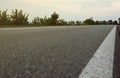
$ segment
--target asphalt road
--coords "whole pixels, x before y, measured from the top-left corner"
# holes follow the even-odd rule
[[[88,62],[100,45],[107,35],[111,30],[114,26],[98,26],[82,27],[74,26],[72,27],[56,27],[36,28],[24,28],[16,29],[18,28],[10,29],[0,29],[0,78],[78,78],[79,75],[82,71]]]

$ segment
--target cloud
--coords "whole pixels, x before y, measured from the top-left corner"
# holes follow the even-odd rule
[[[47,15],[48,16],[50,16],[51,13],[53,13],[53,11],[57,11],[63,19],[64,18],[68,20],[77,19],[81,18],[80,19],[91,17],[100,18],[104,17],[107,18],[115,18],[120,16],[120,8],[119,10],[120,6],[120,0],[9,0],[7,1],[5,0],[1,2],[0,3],[1,6],[0,9],[5,9],[3,8],[10,9],[8,8],[12,9],[16,8],[26,10],[24,11],[30,13],[30,15],[31,17]],[[9,4],[10,6],[7,5]]]

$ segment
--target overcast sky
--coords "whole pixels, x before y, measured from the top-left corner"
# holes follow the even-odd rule
[[[8,9],[9,13],[11,10],[12,9],[16,9],[14,8],[25,10],[23,11],[30,14],[29,18],[32,19],[32,18],[37,16],[42,17],[44,17],[46,15],[47,17],[51,17],[50,16],[55,10],[60,16],[60,18],[62,18],[66,20],[83,20],[87,18],[93,17],[96,20],[101,20],[105,19],[106,20],[111,19],[115,20],[113,19],[118,19],[120,16],[120,0],[0,0],[0,9],[3,10]]]

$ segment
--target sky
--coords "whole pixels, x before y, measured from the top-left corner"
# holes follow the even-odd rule
[[[93,17],[94,20],[110,20],[108,19],[117,20],[120,16],[120,0],[0,0],[0,10],[3,10],[8,9],[8,12],[11,12],[12,9],[21,9],[25,12],[29,14],[29,19],[32,20],[33,18],[38,16],[39,17],[43,17],[45,16],[50,17],[53,12],[55,12],[59,14],[59,18],[67,20],[67,21],[72,20],[81,20],[81,21],[86,19],[89,18]]]

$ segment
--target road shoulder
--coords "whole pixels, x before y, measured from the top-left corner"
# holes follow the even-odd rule
[[[80,73],[79,78],[112,78],[113,69],[113,65],[114,51],[115,43],[116,25],[108,35],[101,45],[100,46],[94,55],[88,63],[81,74]]]
[[[120,78],[120,26],[118,26],[116,32],[116,37],[115,44],[115,48],[114,61],[113,74],[113,78]]]

